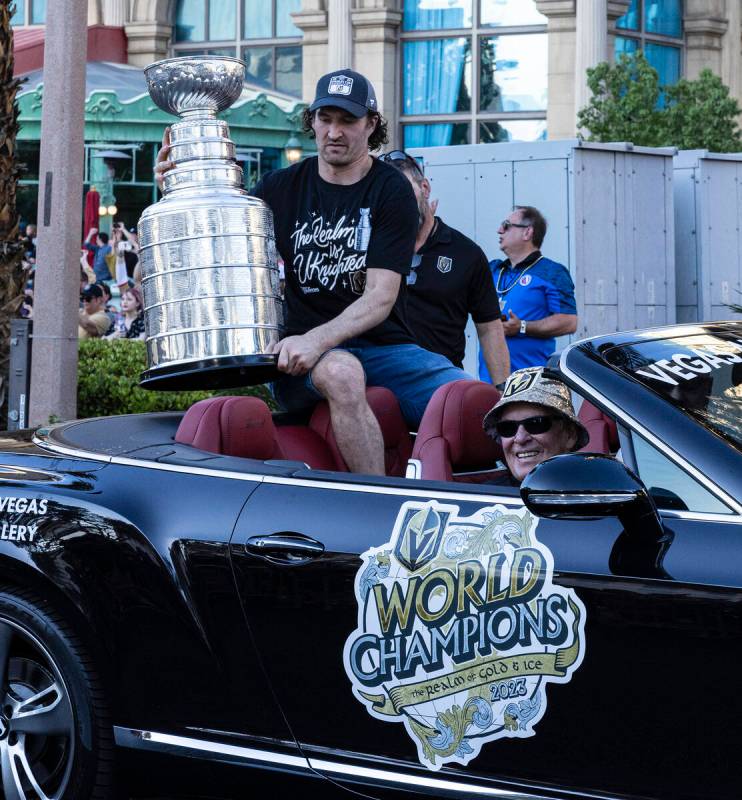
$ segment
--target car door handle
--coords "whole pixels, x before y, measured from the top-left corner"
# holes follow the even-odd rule
[[[248,539],[245,544],[246,550],[250,553],[264,558],[275,563],[296,564],[303,563],[316,558],[323,554],[325,549],[322,543],[309,537],[293,532],[281,532],[276,534],[255,536]]]

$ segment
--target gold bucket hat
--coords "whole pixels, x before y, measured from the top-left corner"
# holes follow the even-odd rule
[[[483,418],[483,429],[491,436],[495,435],[493,428],[499,419],[505,406],[514,403],[530,403],[548,407],[573,423],[578,434],[578,440],[573,450],[579,450],[589,442],[589,433],[575,413],[569,388],[563,382],[544,373],[543,367],[530,367],[515,371],[508,378],[500,400]]]

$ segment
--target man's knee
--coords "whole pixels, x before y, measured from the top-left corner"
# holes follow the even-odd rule
[[[343,351],[331,351],[325,355],[313,369],[311,375],[312,381],[316,389],[331,403],[355,404],[365,399],[365,373],[359,360],[350,353]]]

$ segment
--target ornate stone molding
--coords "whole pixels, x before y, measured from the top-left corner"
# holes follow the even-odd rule
[[[686,45],[688,50],[702,49],[707,50],[721,50],[722,44],[721,40],[728,27],[728,23],[725,0],[687,0],[685,9],[684,26]]]
[[[576,0],[536,0],[536,6],[538,11],[549,19],[563,17],[573,17],[576,13]]]
[[[396,43],[398,39],[398,30],[401,23],[403,14],[400,10],[385,8],[356,8],[351,14],[351,19],[355,34],[355,41]]]
[[[127,24],[124,28],[128,41],[128,51],[129,63],[142,66],[167,57],[172,33],[172,25],[151,21],[138,21]]]
[[[628,11],[631,4],[631,0],[608,0],[607,5],[607,15],[609,24],[613,25],[617,19],[624,15]]]

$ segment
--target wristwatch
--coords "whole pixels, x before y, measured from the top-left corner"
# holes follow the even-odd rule
[[[521,335],[525,335],[527,331],[527,321],[525,320],[521,320],[520,328],[519,332]]]

